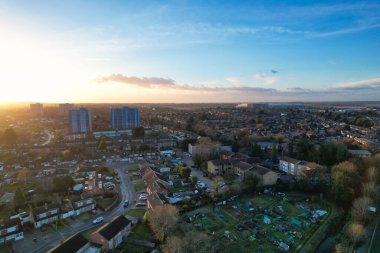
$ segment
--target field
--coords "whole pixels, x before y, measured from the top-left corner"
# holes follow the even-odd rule
[[[288,251],[293,252],[303,252],[301,248],[308,239],[329,216],[329,206],[322,207],[318,204],[309,202],[304,196],[296,195],[290,196],[268,192],[255,197],[240,199],[230,199],[223,203],[218,203],[218,205],[210,205],[185,214],[183,218],[200,230],[205,232],[219,242],[218,248],[223,252],[284,252]]]

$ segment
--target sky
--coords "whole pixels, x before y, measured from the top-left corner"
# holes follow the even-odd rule
[[[380,101],[380,1],[271,1],[215,0],[140,1],[54,0],[38,1],[0,0],[0,102],[46,102],[151,103],[230,102],[364,101]]]

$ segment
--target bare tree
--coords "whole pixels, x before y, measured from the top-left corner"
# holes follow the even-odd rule
[[[355,245],[357,243],[364,239],[365,231],[364,227],[362,224],[358,223],[354,223],[350,224],[347,231],[350,238]]]
[[[149,224],[151,228],[156,239],[162,242],[165,240],[165,239],[175,227],[179,217],[179,213],[177,208],[174,206],[170,205],[166,205],[164,206],[160,206],[154,209],[154,211],[149,212],[148,217]]]
[[[182,239],[176,236],[169,236],[166,240],[166,241],[161,247],[162,251],[165,253],[182,253],[183,251],[183,243]]]
[[[359,198],[354,200],[352,210],[352,214],[355,221],[355,222],[359,223],[364,224],[368,221],[369,217],[368,207],[369,207],[371,203],[371,199],[368,197],[361,197]]]
[[[363,195],[367,197],[371,198],[372,201],[376,201],[377,197],[377,192],[375,187],[375,183],[373,182],[363,183]]]
[[[366,177],[367,175],[367,181],[372,182],[376,182],[377,180],[377,171],[375,167],[369,167],[367,170]]]

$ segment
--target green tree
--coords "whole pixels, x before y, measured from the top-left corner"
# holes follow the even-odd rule
[[[232,152],[236,152],[235,153],[239,151],[240,147],[240,145],[238,141],[234,141],[232,144]]]
[[[332,143],[327,142],[323,142],[320,146],[319,151],[319,161],[321,164],[330,166],[336,163],[337,159],[336,160],[337,154],[337,150],[336,146]]]
[[[315,151],[314,146],[312,142],[304,138],[299,141],[298,141],[296,146],[297,158],[299,160],[303,160],[312,161],[315,155]]]
[[[3,133],[2,137],[2,141],[6,144],[15,144],[17,140],[17,135],[13,128],[7,128]]]
[[[187,151],[188,150],[188,146],[189,144],[193,144],[196,143],[196,139],[186,139],[182,141],[181,140],[179,147],[180,145],[180,147],[183,151]]]
[[[244,189],[244,191],[247,193],[251,193],[257,190],[259,186],[260,182],[260,179],[255,175],[251,173],[250,174],[249,173],[243,181]]]
[[[341,206],[345,208],[349,208],[352,202],[355,197],[355,193],[360,194],[361,184],[361,179],[358,172],[356,165],[350,162],[346,161],[338,164],[333,167],[331,172],[332,182],[331,189],[331,193],[336,203]]]
[[[192,156],[192,160],[193,160],[195,166],[199,168],[200,168],[204,160],[203,160],[201,155],[200,154],[196,154]]]
[[[101,137],[98,143],[98,149],[101,150],[105,150],[107,145],[106,144],[106,139],[103,135],[103,137]]]
[[[53,179],[54,189],[57,192],[61,192],[61,193],[66,191],[71,190],[71,189],[75,184],[75,183],[71,176],[64,176],[62,177],[56,177]]]
[[[198,179],[196,176],[192,176],[191,179],[192,184],[195,185],[197,183]]]
[[[287,144],[288,154],[290,157],[294,157],[294,145],[293,141],[289,141]]]
[[[263,154],[262,153],[261,147],[255,142],[252,147],[251,152],[251,156],[254,157],[262,157]]]
[[[25,205],[25,203],[26,199],[24,194],[23,193],[20,188],[16,188],[18,189],[16,191],[13,199],[15,207],[21,207]]]
[[[145,136],[145,132],[144,127],[140,127],[142,126],[135,128],[133,130],[133,137],[138,138],[143,138]]]
[[[272,152],[271,157],[272,155],[272,162],[274,163],[278,163],[278,155],[277,144],[274,142],[272,146]]]
[[[177,165],[175,169],[180,175],[181,177],[185,179],[189,178],[189,177],[191,173],[191,169],[190,169],[185,166],[181,165]]]

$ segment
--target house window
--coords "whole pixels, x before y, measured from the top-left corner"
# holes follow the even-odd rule
[[[16,226],[12,227],[11,227],[7,229],[7,232],[10,233],[16,231]]]

